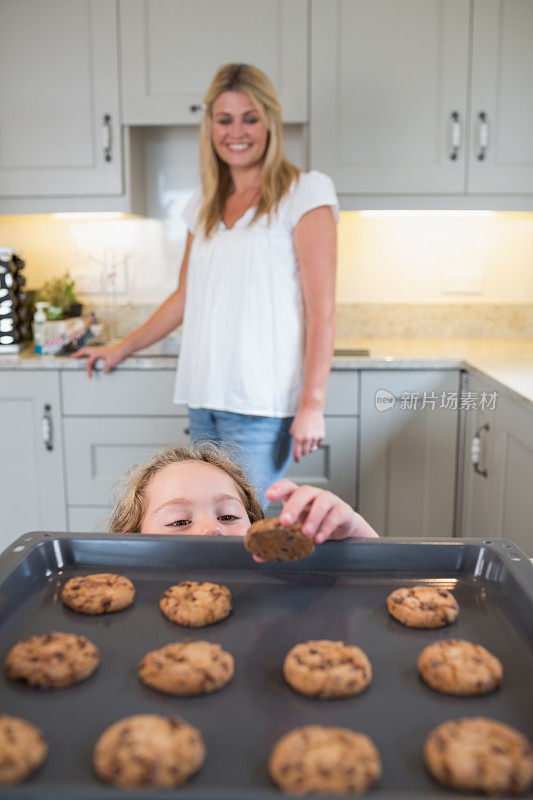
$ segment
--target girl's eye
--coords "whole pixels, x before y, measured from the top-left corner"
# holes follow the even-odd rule
[[[231,119],[229,118],[222,118],[224,119],[219,119],[217,122],[222,125],[227,125],[231,124]]]
[[[166,526],[169,527],[176,527],[183,526],[189,524],[190,524],[191,520],[174,520],[176,521],[167,524]]]
[[[256,117],[249,117],[244,120],[245,124],[254,124],[258,122],[260,118]]]
[[[240,518],[235,515],[229,514],[225,515],[222,515],[217,518],[221,521],[232,521],[240,519]]]

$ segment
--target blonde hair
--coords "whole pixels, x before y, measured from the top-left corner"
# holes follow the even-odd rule
[[[229,475],[235,485],[251,523],[264,517],[263,509],[258,501],[254,490],[239,466],[230,459],[222,449],[210,443],[204,443],[191,447],[177,445],[160,452],[147,463],[135,466],[124,478],[122,491],[109,522],[109,531],[119,533],[139,533],[146,510],[146,497],[148,486],[155,475],[167,466],[188,461],[201,462],[213,465]]]
[[[271,81],[260,69],[248,64],[229,63],[219,68],[204,98],[205,108],[200,127],[200,160],[203,202],[197,222],[207,238],[223,216],[225,203],[231,188],[231,176],[229,167],[215,152],[212,142],[212,110],[214,101],[225,91],[242,92],[249,96],[265,121],[268,129],[268,136],[261,173],[260,196],[252,223],[263,214],[270,215],[300,173],[299,169],[285,158],[281,113],[282,109]]]

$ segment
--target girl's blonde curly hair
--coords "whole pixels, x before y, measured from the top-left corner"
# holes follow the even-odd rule
[[[108,528],[110,532],[123,533],[139,532],[146,510],[146,495],[148,486],[155,475],[167,466],[188,461],[201,462],[213,465],[229,475],[235,485],[251,523],[264,517],[263,510],[256,497],[255,491],[238,465],[230,459],[222,449],[211,443],[204,443],[194,446],[175,445],[159,453],[145,464],[135,465],[125,477],[119,489],[120,495],[109,522]]]

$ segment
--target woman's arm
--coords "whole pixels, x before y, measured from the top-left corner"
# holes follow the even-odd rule
[[[337,241],[335,220],[330,206],[322,206],[305,213],[297,224],[293,236],[295,249],[300,271],[306,320],[306,348],[304,382],[298,410],[290,430],[293,440],[294,461],[314,450],[325,436],[324,408],[327,382],[330,370],[334,344],[335,322],[335,284]]]
[[[178,288],[161,304],[150,318],[121,341],[113,345],[104,347],[85,347],[73,354],[73,358],[87,357],[86,367],[87,373],[91,377],[95,361],[103,360],[103,372],[108,373],[129,355],[162,339],[182,323],[185,305],[186,281],[189,257],[194,235],[189,231],[187,237],[186,245],[181,267]]]
[[[266,490],[266,498],[272,502],[280,501],[284,504],[280,516],[280,522],[287,526],[300,522],[302,526],[302,532],[311,538],[319,545],[328,539],[337,540],[348,538],[375,538],[379,536],[363,517],[353,510],[351,506],[342,500],[332,492],[308,485],[298,486],[287,479],[281,479]]]

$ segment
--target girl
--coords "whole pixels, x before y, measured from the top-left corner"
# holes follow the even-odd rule
[[[143,533],[205,535],[244,535],[252,522],[264,517],[262,507],[241,468],[227,457],[223,451],[214,445],[204,444],[194,447],[177,445],[158,454],[144,466],[135,467],[126,478],[126,485],[110,521],[110,531],[121,533],[139,532]],[[282,501],[283,507],[280,517],[282,524],[290,525],[298,521],[302,524],[302,531],[317,543],[330,539],[377,537],[376,533],[360,515],[333,493],[311,486],[297,486],[285,478],[270,487],[266,493],[269,501]]]

